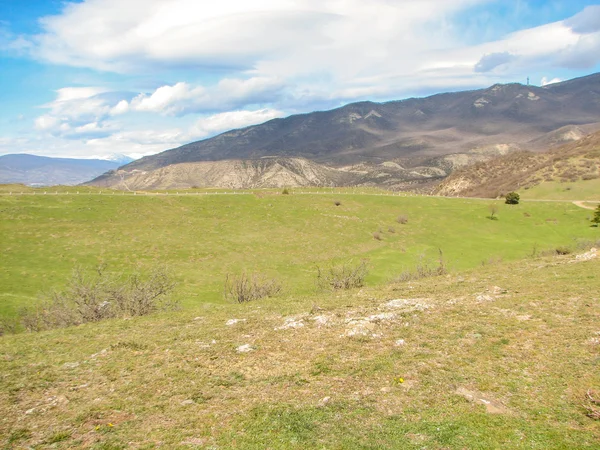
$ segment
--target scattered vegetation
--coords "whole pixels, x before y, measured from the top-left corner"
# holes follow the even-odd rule
[[[388,229],[388,232],[393,234],[394,233],[396,232],[395,228],[390,226]]]
[[[382,240],[382,236],[381,232],[378,231],[373,233],[373,238],[376,240],[380,241]]]
[[[66,288],[61,291],[52,291],[47,294],[43,294],[41,303],[36,307],[22,310],[21,324],[29,331],[57,328],[121,317],[143,316],[159,310],[173,309],[178,305],[168,298],[175,286],[175,282],[165,268],[155,268],[146,275],[137,273],[127,276],[108,272],[105,266],[99,266],[93,273],[76,267]]]
[[[447,265],[444,259],[442,250],[438,248],[438,256],[437,260],[427,260],[425,255],[421,255],[414,269],[404,271],[399,275],[392,279],[392,283],[397,283],[417,280],[432,277],[444,275],[448,273]]]
[[[355,265],[348,263],[337,265],[333,265],[326,270],[322,269],[317,265],[317,286],[322,289],[339,290],[346,290],[364,286],[364,282],[368,272],[368,264],[367,260],[363,260]]]
[[[520,199],[520,195],[516,192],[509,192],[505,197],[505,203],[508,204],[514,205],[515,204],[519,204]]]
[[[244,272],[238,275],[227,274],[224,287],[224,297],[228,300],[232,300],[238,303],[244,303],[268,297],[273,297],[281,293],[283,289],[282,285],[276,279],[272,279],[258,273],[248,274]]]
[[[405,215],[399,215],[396,219],[396,221],[400,224],[407,224],[408,222],[408,217]]]

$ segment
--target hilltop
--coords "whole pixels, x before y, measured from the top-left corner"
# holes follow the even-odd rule
[[[576,140],[600,127],[600,73],[542,87],[517,84],[495,85],[486,89],[440,94],[429,97],[382,103],[367,102],[353,103],[337,109],[292,116],[229,132],[138,160],[94,180],[89,184],[124,189],[131,184],[135,186],[161,188],[217,185],[228,186],[227,173],[237,180],[246,180],[240,187],[299,185],[365,185],[399,189],[415,185],[427,185],[445,177],[458,167],[517,150],[545,150],[550,146]],[[313,180],[301,170],[292,170],[293,176],[269,177],[276,162],[281,166],[295,165],[305,159],[324,175]],[[257,166],[271,163],[265,177],[249,176],[244,165]],[[232,172],[222,172],[223,161],[232,161]]]

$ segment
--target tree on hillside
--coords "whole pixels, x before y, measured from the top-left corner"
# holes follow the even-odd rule
[[[519,204],[520,198],[519,194],[515,192],[509,192],[505,197],[505,203],[508,204]]]
[[[592,219],[591,218],[592,225],[596,227],[600,226],[600,204],[599,204],[594,213],[594,215]]]

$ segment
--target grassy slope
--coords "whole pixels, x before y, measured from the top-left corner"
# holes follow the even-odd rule
[[[523,189],[519,191],[523,199],[543,199],[566,200],[583,200],[600,201],[600,178],[593,180],[588,180],[584,181],[580,180],[575,182],[545,182],[527,189]]]
[[[119,320],[29,335],[0,337],[0,444],[12,448],[190,448],[289,449],[326,448],[349,449],[596,449],[600,443],[600,422],[588,419],[582,406],[588,388],[600,390],[600,259],[574,264],[572,255],[490,265],[444,277],[332,295],[271,299],[243,305],[205,304],[197,310],[126,320]],[[346,337],[347,319],[391,312],[396,316],[372,321],[368,336]],[[457,392],[460,388],[469,390],[499,404],[504,414],[488,414],[482,404],[471,403]],[[387,301],[401,298],[428,307],[422,310],[395,310],[384,307]],[[303,328],[276,330],[291,314],[303,319]],[[236,353],[236,347],[249,343],[255,350],[249,353]],[[231,317],[246,320],[230,327],[224,324]],[[321,327],[315,319],[317,314],[328,321]],[[406,340],[403,346],[394,345],[398,339]]]
[[[220,302],[225,273],[257,270],[282,278],[289,293],[307,295],[314,291],[315,265],[327,265],[332,259],[370,258],[372,269],[368,283],[374,284],[385,281],[414,264],[423,252],[434,259],[440,247],[452,269],[470,268],[490,259],[517,259],[530,253],[535,245],[538,249],[569,245],[577,238],[598,238],[597,229],[590,228],[586,219],[590,213],[571,204],[531,202],[512,207],[499,203],[499,221],[487,220],[489,201],[458,199],[353,195],[276,195],[267,193],[256,195],[171,196],[95,195],[53,195],[0,196],[0,229],[2,252],[0,267],[0,316],[14,314],[19,306],[35,302],[41,290],[64,286],[73,268],[78,265],[90,268],[104,262],[113,270],[127,270],[138,265],[168,264],[180,284],[176,295],[189,308],[208,302]],[[409,224],[401,225],[394,221],[400,213],[408,216]],[[371,234],[381,228],[384,241],[375,241]],[[337,198],[343,202],[338,208],[333,203]],[[396,233],[387,232],[391,225]]]

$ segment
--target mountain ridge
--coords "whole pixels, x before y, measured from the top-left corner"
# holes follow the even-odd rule
[[[542,87],[517,84],[497,84],[485,89],[438,94],[423,98],[412,98],[381,103],[367,101],[349,104],[335,109],[295,115],[240,129],[233,130],[135,161],[120,168],[119,172],[91,182],[101,181],[103,185],[119,184],[122,179],[134,175],[139,179],[140,171],[149,174],[155,170],[172,165],[231,160],[253,161],[264,157],[303,158],[331,168],[341,169],[358,164],[378,165],[387,162],[395,162],[408,169],[420,167],[447,155],[466,155],[477,162],[486,150],[502,147],[518,150],[542,151],[552,145],[552,139],[562,142],[579,139],[583,135],[600,129],[600,73]],[[578,133],[560,132],[563,127],[578,127]],[[203,184],[203,180],[194,180],[195,184]]]

